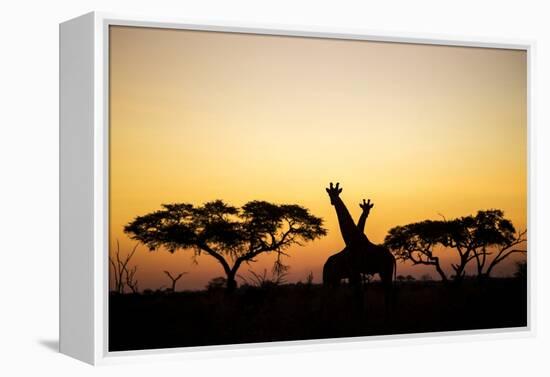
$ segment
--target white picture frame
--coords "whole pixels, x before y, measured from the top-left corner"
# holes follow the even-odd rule
[[[448,36],[423,35],[320,28],[302,26],[260,25],[220,22],[215,24],[156,17],[140,17],[92,12],[60,24],[60,352],[91,364],[104,364],[139,360],[266,353],[273,352],[292,352],[296,349],[342,349],[360,344],[375,347],[397,342],[440,342],[478,339],[482,337],[500,338],[533,336],[535,332],[534,303],[534,263],[537,251],[530,244],[528,256],[528,327],[516,328],[405,335],[399,335],[237,345],[115,352],[108,352],[108,169],[109,121],[108,97],[109,79],[108,74],[109,26],[116,25],[276,35],[459,46],[520,49],[527,51],[528,71],[528,178],[530,191],[533,186],[533,167],[531,157],[533,153],[532,100],[532,64],[535,45],[534,41],[478,38],[474,39]],[[528,223],[533,224],[532,191],[528,193]],[[528,227],[528,239],[533,239],[531,232],[532,227]]]

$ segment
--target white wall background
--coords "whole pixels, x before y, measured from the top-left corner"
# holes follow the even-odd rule
[[[550,13],[545,1],[426,1],[322,1],[272,0],[266,1],[106,0],[5,1],[1,5],[1,59],[0,164],[2,179],[0,186],[0,289],[0,374],[6,376],[29,375],[125,375],[140,376],[163,375],[232,375],[279,376],[287,374],[300,376],[381,374],[386,375],[456,376],[489,374],[493,376],[546,375],[550,370],[547,359],[550,346],[549,314],[548,241],[544,240],[550,226],[548,219],[549,168],[550,80]],[[199,359],[177,362],[93,368],[52,351],[57,345],[58,317],[58,23],[91,10],[98,10],[145,15],[171,16],[200,21],[224,20],[261,23],[356,28],[379,31],[424,33],[428,34],[536,39],[537,45],[535,64],[534,123],[536,130],[535,154],[536,172],[533,201],[536,221],[530,228],[536,233],[531,245],[536,246],[536,295],[537,337],[522,339],[440,342],[433,339],[416,346],[414,341],[381,347],[362,345],[339,347],[337,351],[292,352],[243,357],[227,357],[207,360]]]

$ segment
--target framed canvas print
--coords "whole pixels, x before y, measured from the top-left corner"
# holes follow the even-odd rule
[[[251,350],[273,345],[331,344],[359,340],[394,341],[419,337],[531,332],[530,295],[532,248],[528,247],[529,211],[529,66],[532,44],[523,42],[448,39],[434,40],[419,36],[364,34],[352,31],[264,28],[241,25],[198,25],[169,20],[133,18],[93,13],[60,24],[60,218],[60,350],[89,364],[169,353],[177,358],[189,351]]]

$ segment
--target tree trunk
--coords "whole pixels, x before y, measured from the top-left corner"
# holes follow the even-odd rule
[[[485,275],[488,279],[490,277],[493,267],[497,264],[491,264],[487,270],[486,270]]]
[[[440,275],[443,282],[447,282],[448,280],[445,273],[444,272],[441,267],[439,262],[439,258],[437,257],[433,257],[436,270],[439,274]]]
[[[488,280],[490,276],[486,273],[483,273],[483,272],[479,274],[478,273],[477,280],[483,282]]]
[[[233,292],[237,288],[236,275],[237,272],[240,266],[245,259],[241,257],[239,257],[235,262],[232,268],[226,270],[227,279],[226,286],[227,292]]]
[[[230,271],[227,275],[226,288],[227,292],[234,292],[237,287],[237,283],[235,278],[236,274],[236,271]]]
[[[459,283],[463,281],[464,277],[464,273],[463,269],[459,269],[456,273],[454,277],[453,281]]]
[[[467,256],[462,256],[460,261],[460,265],[455,270],[455,275],[453,280],[456,282],[458,282],[462,281],[464,277],[465,269],[467,262]]]
[[[438,262],[435,266],[436,268],[436,270],[439,274],[440,275],[443,282],[447,282],[448,280],[445,273],[444,272],[440,266]]]

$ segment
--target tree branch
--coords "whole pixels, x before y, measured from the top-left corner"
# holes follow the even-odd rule
[[[512,254],[517,253],[526,253],[528,250],[513,249],[507,252],[510,249],[515,246],[527,242],[525,237],[527,230],[519,232],[517,236],[514,241],[507,245],[506,245],[499,250],[497,254],[493,260],[489,265],[485,274],[486,276],[490,276],[490,274],[495,266],[501,262]]]
[[[227,274],[231,272],[231,269],[229,265],[223,256],[219,254],[208,246],[206,243],[200,243],[196,246],[198,247],[216,259],[221,264],[223,268],[226,273]]]

